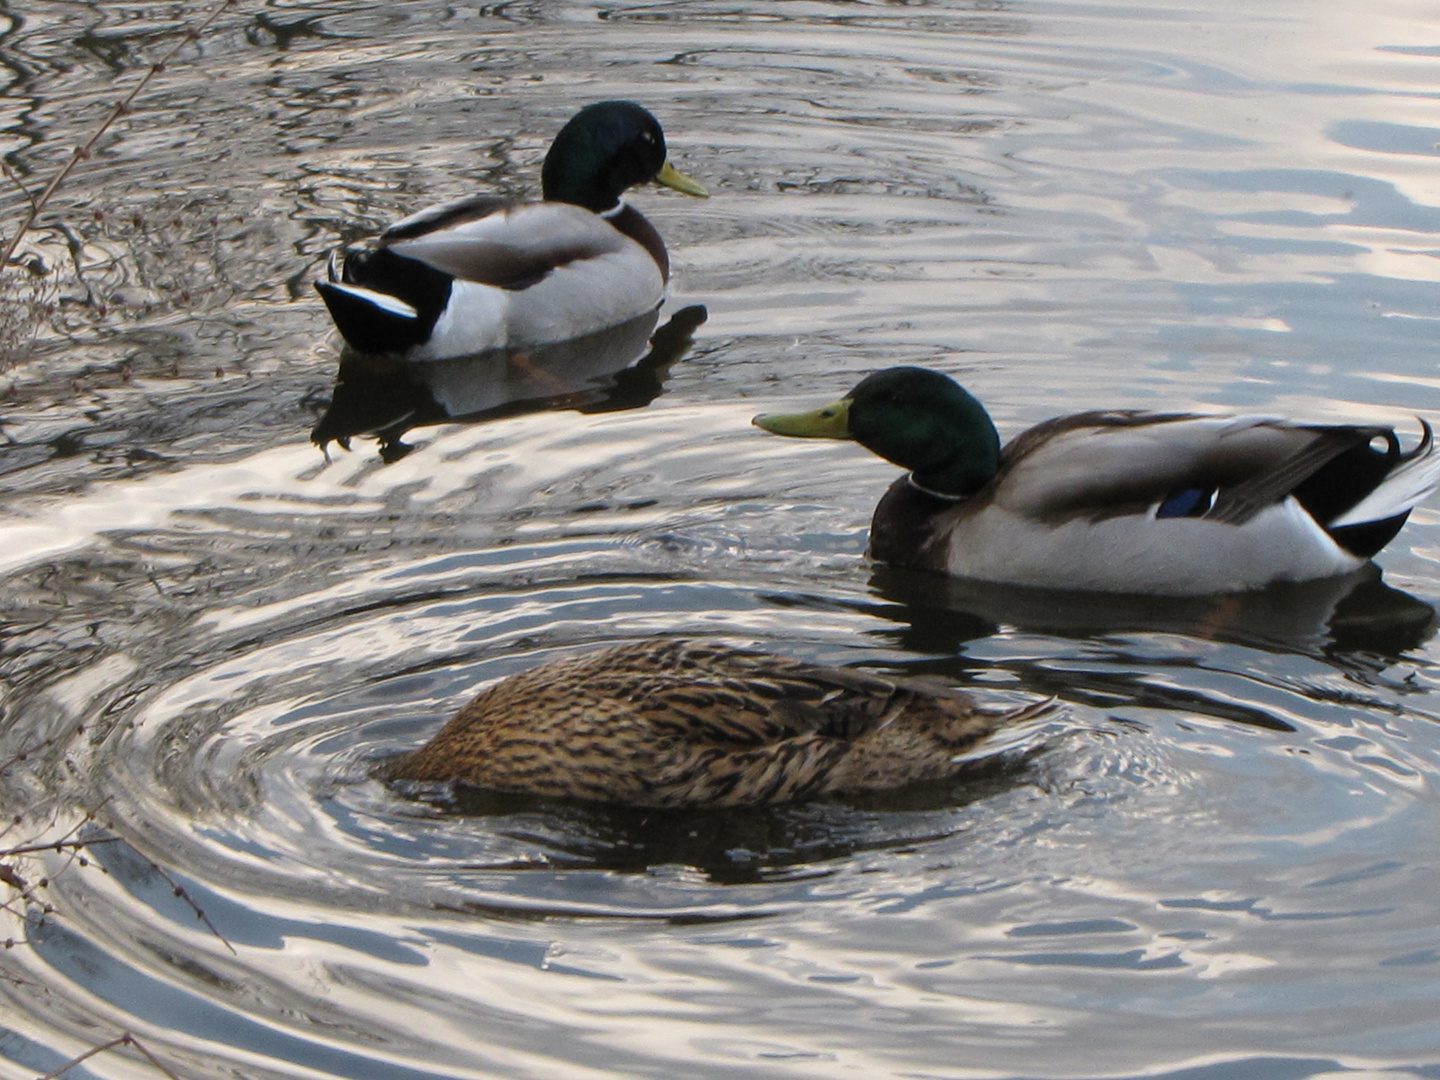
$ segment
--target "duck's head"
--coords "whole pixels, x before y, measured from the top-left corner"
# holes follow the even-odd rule
[[[542,187],[545,200],[577,204],[600,214],[615,207],[626,188],[652,180],[693,196],[709,197],[703,186],[675,170],[667,160],[665,139],[660,125],[648,111],[633,102],[607,101],[586,106],[561,129],[547,154],[542,169]]]
[[[918,367],[895,367],[868,376],[840,401],[808,413],[758,415],[754,424],[777,435],[852,439],[881,457],[911,471],[915,482],[925,489],[946,495],[965,496],[974,493],[995,475],[999,467],[1000,442],[996,429],[982,405],[954,380],[941,373]]]

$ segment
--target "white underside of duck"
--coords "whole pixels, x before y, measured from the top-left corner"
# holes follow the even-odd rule
[[[1155,518],[1153,509],[1146,516],[1130,515],[1099,521],[1077,519],[1045,527],[1006,508],[992,505],[985,513],[956,523],[944,560],[949,573],[987,581],[1055,588],[1084,588],[1098,591],[1174,595],[1198,595],[1249,590],[1282,581],[1302,581],[1348,573],[1366,562],[1341,548],[1292,497],[1265,509],[1241,526],[1198,518]]]
[[[419,361],[448,359],[494,350],[548,344],[578,338],[624,322],[656,309],[665,297],[665,287],[655,263],[639,245],[623,237],[634,252],[622,251],[563,266],[551,271],[544,281],[523,290],[514,291],[474,282],[457,280],[452,287],[451,300],[438,319],[428,341],[407,353],[407,359]],[[606,288],[595,289],[597,281]]]

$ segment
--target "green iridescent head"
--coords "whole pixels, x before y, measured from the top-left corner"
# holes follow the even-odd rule
[[[982,405],[954,380],[941,373],[917,367],[895,367],[868,376],[842,400],[809,413],[760,415],[752,422],[770,432],[785,436],[851,439],[889,461],[911,471],[916,484],[937,493],[959,496],[971,495],[993,477],[999,469],[1000,442],[997,431]]]
[[[637,104],[624,101],[605,101],[586,106],[561,129],[547,154],[542,169],[542,189],[545,200],[579,205],[598,213],[615,207],[625,189],[651,180],[697,197],[708,197],[704,188],[669,165],[663,131],[653,115]]]

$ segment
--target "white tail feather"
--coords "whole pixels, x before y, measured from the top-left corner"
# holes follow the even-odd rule
[[[367,303],[390,314],[409,319],[418,319],[418,311],[411,305],[396,297],[357,285],[347,283],[333,282],[332,287]]]
[[[1420,444],[1405,462],[1386,476],[1382,483],[1356,505],[1328,524],[1327,529],[1380,521],[1411,510],[1440,486],[1440,454],[1437,454],[1431,426],[1422,419],[1423,436]]]

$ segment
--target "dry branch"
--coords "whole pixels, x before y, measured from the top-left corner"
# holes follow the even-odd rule
[[[148,1060],[159,1071],[172,1080],[179,1080],[175,1073],[166,1066],[129,1031],[103,1044],[98,1045],[75,1057],[56,1069],[36,1079],[39,1080],[54,1080],[89,1059],[107,1051],[123,1046],[131,1046]]]
[[[30,210],[6,246],[0,260],[0,268],[8,267],[20,243],[55,192],[78,163],[88,157],[99,140],[120,117],[128,114],[135,99],[155,75],[164,71],[167,65],[186,44],[196,40],[228,8],[237,0],[221,0],[198,25],[186,28],[180,40],[157,61],[151,63],[140,79],[122,99],[116,103],[101,124],[82,145],[76,147],[69,158],[38,196],[32,196],[28,188],[21,185],[30,203]]]
[[[184,901],[192,910],[196,916],[227,949],[234,955],[238,955],[232,943],[222,934],[205,913],[180,884],[162,867],[152,860],[147,859],[151,867],[170,885],[174,896]]]

